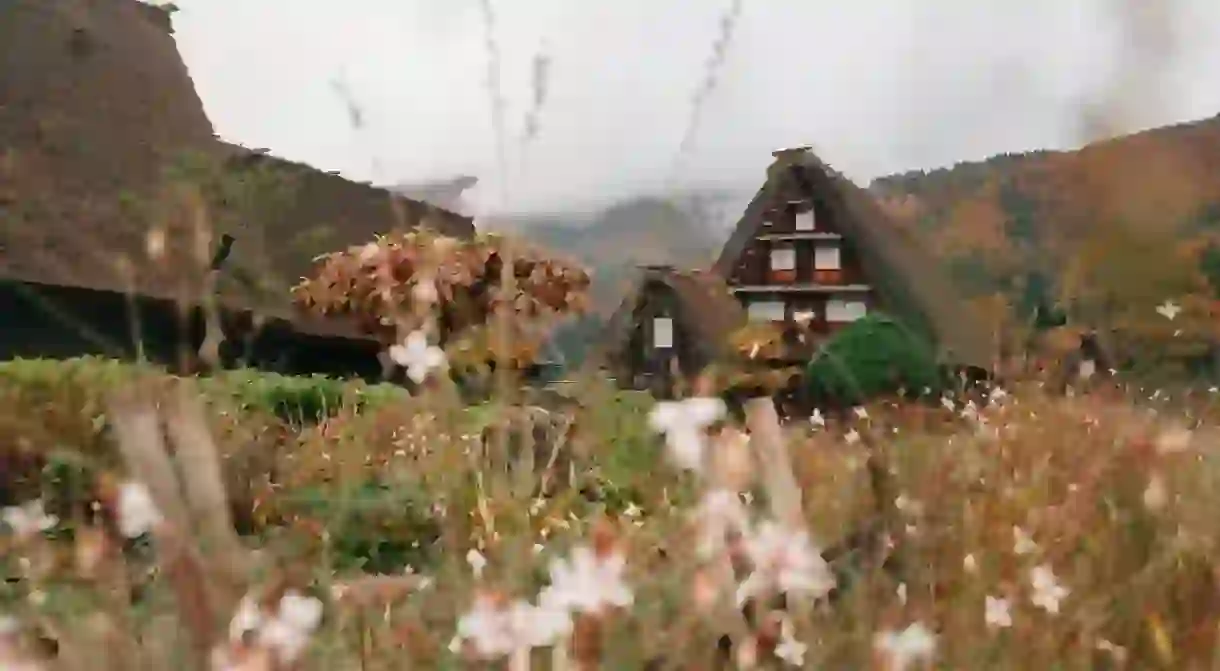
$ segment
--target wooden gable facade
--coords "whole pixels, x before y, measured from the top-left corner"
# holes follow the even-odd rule
[[[928,337],[946,361],[988,370],[993,350],[988,330],[967,307],[915,232],[897,225],[884,214],[871,196],[817,158],[808,147],[776,151],[766,181],[746,209],[713,267],[728,285],[751,321],[778,324],[795,344],[789,350],[789,359],[804,360],[834,331],[876,310],[887,312]]]
[[[668,266],[648,266],[643,268],[635,287],[610,319],[601,348],[594,351],[589,360],[603,366],[624,387],[651,391],[659,397],[668,397],[681,382],[690,380],[708,366],[730,354],[730,336],[746,324],[744,312],[720,277],[705,271],[680,271]]]

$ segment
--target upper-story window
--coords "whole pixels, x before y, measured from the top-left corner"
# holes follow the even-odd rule
[[[653,344],[655,348],[662,349],[672,348],[674,344],[674,335],[673,322],[672,318],[666,317],[658,317],[653,319]]]
[[[814,260],[815,270],[841,270],[841,252],[840,247],[832,245],[822,245],[815,248],[815,256]]]
[[[810,205],[799,205],[795,215],[795,231],[814,231],[816,228],[816,216],[814,208]],[[801,209],[802,207],[808,209]]]
[[[776,271],[791,271],[796,270],[796,252],[795,248],[789,246],[787,247],[777,247],[772,249],[770,253],[770,269]]]

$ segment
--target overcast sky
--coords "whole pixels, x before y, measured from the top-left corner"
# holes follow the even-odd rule
[[[1220,113],[1220,3],[1215,0],[851,0],[744,0],[689,150],[679,154],[695,97],[732,0],[491,0],[503,98],[507,180],[499,166],[488,75],[487,29],[481,0],[181,0],[175,20],[178,43],[217,131],[224,138],[348,176],[386,184],[472,174],[483,180],[475,193],[475,210],[552,210],[685,183],[714,182],[755,189],[775,148],[811,143],[827,161],[863,184],[878,175],[920,167],[931,168],[1006,151],[1077,146],[1097,132],[1129,131]],[[523,143],[524,120],[532,104],[534,61],[540,52],[551,60],[536,139]],[[1101,109],[1110,125],[1103,129],[1087,124],[1089,108]],[[1119,9],[1135,4],[1161,13],[1137,17]],[[348,100],[359,106],[362,126],[353,128]]]

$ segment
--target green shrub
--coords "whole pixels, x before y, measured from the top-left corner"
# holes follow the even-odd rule
[[[859,403],[871,397],[902,391],[919,394],[926,390],[937,391],[944,386],[944,378],[928,343],[899,322],[885,315],[873,314],[848,325],[832,337],[805,368],[805,383],[812,399],[821,402]]]
[[[230,398],[242,409],[258,410],[270,413],[292,423],[311,423],[333,415],[338,408],[349,405],[361,408],[380,405],[404,397],[407,391],[393,385],[369,385],[316,375],[309,377],[293,377],[247,369],[223,372],[203,382],[209,396]]]

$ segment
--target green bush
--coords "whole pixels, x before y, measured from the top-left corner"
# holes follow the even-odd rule
[[[814,402],[860,403],[871,397],[902,391],[919,394],[926,390],[939,391],[944,385],[944,377],[928,343],[899,322],[883,314],[872,314],[845,327],[831,338],[807,366],[805,372],[805,386]]]
[[[293,377],[247,369],[220,373],[203,381],[206,392],[210,397],[225,397],[237,402],[238,408],[265,411],[292,423],[311,423],[333,415],[338,408],[348,405],[362,408],[379,405],[404,397],[407,391],[392,384],[371,385],[316,375],[309,377]]]

